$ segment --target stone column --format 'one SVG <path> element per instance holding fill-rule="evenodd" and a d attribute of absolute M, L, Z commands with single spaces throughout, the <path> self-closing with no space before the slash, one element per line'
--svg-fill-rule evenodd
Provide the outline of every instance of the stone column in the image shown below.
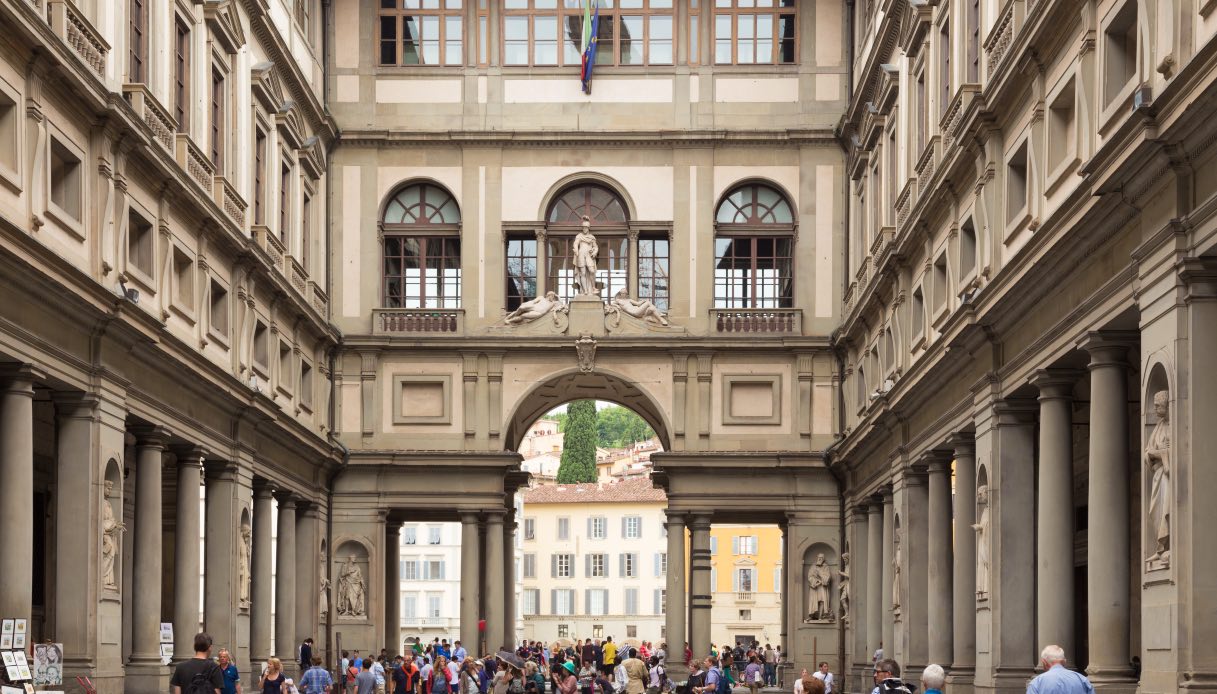
<path fill-rule="evenodd" d="M 1126 355 L 1135 335 L 1091 333 L 1081 345 L 1090 355 L 1089 369 L 1091 381 L 1090 414 L 1087 579 L 1089 649 L 1090 662 L 1085 670 L 1097 689 L 1124 689 L 1135 686 L 1129 662 L 1130 650 L 1129 558 L 1130 554 L 1129 445 Z"/>
<path fill-rule="evenodd" d="M 516 629 L 517 621 L 517 601 L 519 597 L 516 592 L 517 578 L 517 572 L 515 551 L 516 545 L 516 536 L 518 524 L 513 513 L 508 516 L 503 528 L 504 565 L 504 580 L 503 585 L 505 598 L 504 607 L 504 616 L 503 643 L 510 649 L 514 649 L 518 645 Z"/>
<path fill-rule="evenodd" d="M 0 572 L 0 613 L 6 618 L 30 619 L 32 614 L 33 554 L 32 509 L 33 485 L 33 404 L 35 372 L 27 366 L 0 374 L 0 535 L 3 539 L 5 571 Z"/>
<path fill-rule="evenodd" d="M 1032 382 L 1039 390 L 1039 465 L 1037 513 L 1037 645 L 1057 644 L 1063 648 L 1067 658 L 1075 657 L 1074 596 L 1074 527 L 1072 413 L 1072 390 L 1077 377 L 1070 371 L 1046 370 L 1037 373 Z"/>
<path fill-rule="evenodd" d="M 895 623 L 893 617 L 892 585 L 894 574 L 891 562 L 892 558 L 894 531 L 894 511 L 892 490 L 888 488 L 882 492 L 882 520 L 881 561 L 880 568 L 882 577 L 879 588 L 881 612 L 881 642 L 885 657 L 892 658 L 895 652 Z"/>
<path fill-rule="evenodd" d="M 478 515 L 473 512 L 461 512 L 462 531 L 461 552 L 460 619 L 460 637 L 467 650 L 474 652 L 480 651 L 478 625 L 481 572 L 480 571 L 479 524 Z"/>
<path fill-rule="evenodd" d="M 278 513 L 275 576 L 275 632 L 274 654 L 285 662 L 285 668 L 290 668 L 290 663 L 295 661 L 295 609 L 296 582 L 295 578 L 296 556 L 296 499 L 289 494 L 284 493 L 278 500 Z"/>
<path fill-rule="evenodd" d="M 238 575 L 240 528 L 242 510 L 236 499 L 236 465 L 226 462 L 207 463 L 205 471 L 206 495 L 205 521 L 206 528 L 204 588 L 204 628 L 212 636 L 217 647 L 228 648 L 235 656 L 237 647 L 237 612 L 244 607 L 241 603 L 241 586 Z"/>
<path fill-rule="evenodd" d="M 975 522 L 976 471 L 974 439 L 969 435 L 955 435 L 950 442 L 954 448 L 955 468 L 955 494 L 953 536 L 954 540 L 953 573 L 953 656 L 951 660 L 950 676 L 953 683 L 965 687 L 971 685 L 975 666 L 976 626 L 975 535 L 971 527 Z"/>
<path fill-rule="evenodd" d="M 850 599 L 849 612 L 843 617 L 848 620 L 847 634 L 853 638 L 847 642 L 855 675 L 864 676 L 870 672 L 870 657 L 873 651 L 868 652 L 867 633 L 866 629 L 868 609 L 866 591 L 869 529 L 867 504 L 859 504 L 851 508 L 851 539 L 849 549 L 850 556 L 848 566 Z"/>
<path fill-rule="evenodd" d="M 928 462 L 927 554 L 928 558 L 928 646 L 927 657 L 929 662 L 946 665 L 951 662 L 953 653 L 952 640 L 952 612 L 953 608 L 952 585 L 952 504 L 950 482 L 950 457 L 936 456 Z"/>
<path fill-rule="evenodd" d="M 883 571 L 883 504 L 881 498 L 874 498 L 867 508 L 867 546 L 865 580 L 865 639 L 866 647 L 865 660 L 869 661 L 875 652 L 882 646 L 883 615 L 881 591 Z"/>
<path fill-rule="evenodd" d="M 319 545 L 319 507 L 315 504 L 301 502 L 297 510 L 296 535 L 296 610 L 295 615 L 296 643 L 300 644 L 307 638 L 314 638 L 314 655 L 320 655 L 318 627 L 319 593 L 318 579 Z"/>
<path fill-rule="evenodd" d="M 487 649 L 494 653 L 502 646 L 509 645 L 495 642 L 501 641 L 505 632 L 504 557 L 505 549 L 501 541 L 503 535 L 504 511 L 494 510 L 486 513 L 485 546 L 485 573 L 486 579 L 485 608 Z"/>
<path fill-rule="evenodd" d="M 98 622 L 94 620 L 99 589 L 102 584 L 99 566 L 94 558 L 101 555 L 97 549 L 101 512 L 100 503 L 109 503 L 104 491 L 104 470 L 92 438 L 98 413 L 99 397 L 84 393 L 55 393 L 53 397 L 56 411 L 56 519 L 72 521 L 56 523 L 55 616 L 54 632 L 55 640 L 63 643 L 65 657 L 74 671 L 91 676 L 96 675 Z M 121 552 L 115 558 L 115 575 L 120 577 Z"/>
<path fill-rule="evenodd" d="M 160 427 L 148 427 L 137 432 L 135 498 L 135 527 L 132 539 L 133 545 L 132 595 L 134 599 L 132 614 L 132 648 L 127 670 L 128 686 L 136 691 L 158 689 L 167 670 L 162 666 L 159 645 L 159 625 L 161 620 L 162 548 L 163 521 L 162 512 L 162 474 L 163 458 L 168 441 L 168 433 Z M 131 681 L 133 675 L 138 679 Z"/>
<path fill-rule="evenodd" d="M 272 554 L 272 517 L 275 512 L 272 488 L 264 484 L 254 487 L 254 511 L 252 523 L 251 618 L 250 633 L 251 667 L 264 662 L 271 656 L 272 620 L 272 575 L 273 571 Z"/>
<path fill-rule="evenodd" d="M 685 619 L 687 614 L 685 575 L 685 517 L 683 513 L 668 511 L 666 523 L 667 531 L 667 557 L 665 597 L 666 603 L 665 615 L 667 650 L 667 669 L 672 680 L 677 681 L 687 676 L 688 669 L 684 661 L 684 644 L 687 640 Z"/>
<path fill-rule="evenodd" d="M 178 451 L 177 460 L 177 486 L 174 561 L 174 604 L 173 608 L 174 642 L 174 663 L 192 658 L 194 654 L 193 641 L 199 625 L 199 597 L 200 560 L 202 533 L 200 514 L 200 490 L 204 452 L 197 447 Z"/>
<path fill-rule="evenodd" d="M 401 521 L 386 521 L 385 558 L 385 617 L 384 644 L 391 655 L 401 651 L 401 608 L 400 595 L 401 591 L 400 568 L 401 554 L 400 541 Z"/>
<path fill-rule="evenodd" d="M 711 608 L 713 587 L 711 583 L 710 515 L 696 514 L 691 517 L 690 588 L 690 644 L 695 658 L 704 658 L 709 654 L 711 643 Z"/>
<path fill-rule="evenodd" d="M 927 478 L 920 460 L 918 466 L 904 469 L 897 478 L 894 509 L 898 512 L 899 523 L 893 525 L 893 560 L 897 554 L 895 535 L 899 534 L 900 575 L 892 577 L 894 585 L 887 590 L 899 589 L 900 607 L 893 609 L 895 647 L 884 653 L 894 657 L 911 672 L 921 670 L 930 662 L 928 658 L 929 592 L 928 576 L 931 569 L 928 551 L 928 497 Z"/>

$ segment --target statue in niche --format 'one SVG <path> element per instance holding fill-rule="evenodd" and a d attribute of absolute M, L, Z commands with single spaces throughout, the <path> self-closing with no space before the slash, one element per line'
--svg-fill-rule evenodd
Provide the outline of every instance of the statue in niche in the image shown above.
<path fill-rule="evenodd" d="M 899 528 L 894 528 L 893 535 L 893 557 L 892 562 L 893 572 L 892 595 L 892 604 L 893 612 L 898 615 L 901 611 L 901 596 L 902 559 L 901 538 Z"/>
<path fill-rule="evenodd" d="M 563 313 L 567 311 L 567 304 L 559 298 L 554 291 L 547 291 L 543 296 L 539 296 L 521 304 L 518 308 L 507 315 L 504 320 L 506 324 L 513 326 L 531 322 L 552 313 L 556 322 L 558 313 Z"/>
<path fill-rule="evenodd" d="M 1170 453 L 1169 392 L 1162 389 L 1154 394 L 1153 405 L 1157 421 L 1149 437 L 1144 451 L 1145 461 L 1152 473 L 1149 500 L 1149 521 L 1150 537 L 1154 540 L 1153 551 L 1148 560 L 1161 568 L 1169 567 L 1170 551 L 1170 505 L 1171 501 L 1170 468 Z"/>
<path fill-rule="evenodd" d="M 365 616 L 366 612 L 365 597 L 365 586 L 362 571 L 355 563 L 353 554 L 348 556 L 341 569 L 338 581 L 337 612 L 340 616 L 360 617 Z"/>
<path fill-rule="evenodd" d="M 248 605 L 250 601 L 250 552 L 251 530 L 249 521 L 243 520 L 240 529 L 240 540 L 238 544 L 238 567 L 239 601 L 241 605 Z"/>
<path fill-rule="evenodd" d="M 102 568 L 103 584 L 106 589 L 118 590 L 115 569 L 115 561 L 120 544 L 121 533 L 125 529 L 125 525 L 117 520 L 110 500 L 114 495 L 114 482 L 107 480 L 104 484 L 104 496 L 102 506 L 103 517 L 102 522 Z"/>
<path fill-rule="evenodd" d="M 577 296 L 598 296 L 599 294 L 595 277 L 597 270 L 597 262 L 599 250 L 597 241 L 590 229 L 590 218 L 584 214 L 580 232 L 575 236 L 571 247 L 573 265 L 575 271 L 574 284 Z"/>
<path fill-rule="evenodd" d="M 840 615 L 843 623 L 848 623 L 849 617 L 850 587 L 850 578 L 848 565 L 850 556 L 848 552 L 844 552 L 841 556 L 841 564 L 838 571 L 839 609 Z"/>
<path fill-rule="evenodd" d="M 649 323 L 667 327 L 670 324 L 665 314 L 650 300 L 637 300 L 630 297 L 627 289 L 621 288 L 611 300 L 610 306 L 606 308 L 606 312 L 616 310 Z"/>
<path fill-rule="evenodd" d="M 320 572 L 319 579 L 320 592 L 319 599 L 319 613 L 323 618 L 329 614 L 329 596 L 328 592 L 330 585 L 326 572 L 327 562 L 327 553 L 324 545 L 321 550 L 321 560 L 319 568 Z"/>
<path fill-rule="evenodd" d="M 809 617 L 813 620 L 832 620 L 833 616 L 831 612 L 829 593 L 829 586 L 831 582 L 831 569 L 827 564 L 823 553 L 819 553 L 808 573 L 809 593 L 808 605 L 812 607 Z"/>
<path fill-rule="evenodd" d="M 971 527 L 976 533 L 976 589 L 977 597 L 982 599 L 988 596 L 990 577 L 990 559 L 989 540 L 990 518 L 987 485 L 980 485 L 977 489 L 977 502 L 979 510 L 979 521 Z"/>

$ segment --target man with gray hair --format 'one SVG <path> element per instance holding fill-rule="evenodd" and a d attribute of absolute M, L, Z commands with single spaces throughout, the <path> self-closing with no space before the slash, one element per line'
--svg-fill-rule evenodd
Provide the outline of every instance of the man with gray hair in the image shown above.
<path fill-rule="evenodd" d="M 1080 673 L 1070 670 L 1065 667 L 1066 658 L 1063 650 L 1059 645 L 1048 645 L 1041 651 L 1040 662 L 1044 672 L 1032 680 L 1027 688 L 1027 694 L 1094 694 L 1094 688 L 1088 679 Z"/>
<path fill-rule="evenodd" d="M 942 694 L 942 689 L 945 684 L 945 673 L 943 668 L 937 664 L 930 664 L 924 669 L 920 679 L 923 692 L 923 694 Z"/>

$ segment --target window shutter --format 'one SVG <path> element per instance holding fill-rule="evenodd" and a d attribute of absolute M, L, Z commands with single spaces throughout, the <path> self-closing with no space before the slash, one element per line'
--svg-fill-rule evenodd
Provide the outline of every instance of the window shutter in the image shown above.
<path fill-rule="evenodd" d="M 551 578 L 556 578 L 557 576 L 558 554 L 551 554 Z"/>
<path fill-rule="evenodd" d="M 637 577 L 641 575 L 640 564 L 640 554 L 635 552 L 636 553 L 631 553 L 631 558 L 632 570 L 631 577 Z"/>
<path fill-rule="evenodd" d="M 589 517 L 587 521 L 587 535 L 589 539 L 594 537 L 593 531 L 594 525 L 594 518 Z"/>
<path fill-rule="evenodd" d="M 626 577 L 626 555 L 623 553 L 619 555 L 619 577 L 623 578 Z"/>
<path fill-rule="evenodd" d="M 592 554 L 585 555 L 585 578 L 589 578 L 592 577 Z"/>
<path fill-rule="evenodd" d="M 601 600 L 601 610 L 598 614 L 605 615 L 610 614 L 609 605 L 609 590 L 600 590 Z"/>
<path fill-rule="evenodd" d="M 738 570 L 733 573 L 733 591 L 738 592 L 740 591 L 740 571 Z"/>
<path fill-rule="evenodd" d="M 751 545 L 750 552 L 754 554 L 758 552 L 759 545 L 758 540 L 758 536 L 751 536 Z"/>
<path fill-rule="evenodd" d="M 591 614 L 591 589 L 585 589 L 585 614 Z"/>
<path fill-rule="evenodd" d="M 656 552 L 654 555 L 654 576 L 658 578 L 661 574 L 660 553 Z"/>
<path fill-rule="evenodd" d="M 622 538 L 627 538 L 627 529 L 629 516 L 621 518 L 621 534 Z"/>
<path fill-rule="evenodd" d="M 551 589 L 551 614 L 555 615 L 559 615 L 557 596 L 557 589 Z"/>
<path fill-rule="evenodd" d="M 712 536 L 710 539 L 710 550 L 712 554 L 717 554 L 717 537 Z"/>
<path fill-rule="evenodd" d="M 642 533 L 643 523 L 641 517 L 636 517 L 637 536 L 638 540 L 642 538 Z"/>
<path fill-rule="evenodd" d="M 653 603 L 654 605 L 653 614 L 657 615 L 661 615 L 661 594 L 660 589 L 654 589 Z"/>
<path fill-rule="evenodd" d="M 740 555 L 740 536 L 732 536 L 732 555 Z"/>

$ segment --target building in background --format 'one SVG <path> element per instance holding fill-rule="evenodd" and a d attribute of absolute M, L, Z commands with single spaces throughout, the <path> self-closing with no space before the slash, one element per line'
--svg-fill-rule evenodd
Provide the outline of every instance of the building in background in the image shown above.
<path fill-rule="evenodd" d="M 737 525 L 725 524 L 712 526 L 710 531 L 711 565 L 711 582 L 713 597 L 711 616 L 711 639 L 716 645 L 757 642 L 777 645 L 780 641 L 782 618 L 782 533 L 778 526 Z"/>
<path fill-rule="evenodd" d="M 591 484 L 538 486 L 523 492 L 523 552 L 520 612 L 523 616 L 523 638 L 548 642 L 612 636 L 617 642 L 662 641 L 664 632 L 667 544 L 664 520 L 665 492 L 654 488 L 648 478 Z"/>

